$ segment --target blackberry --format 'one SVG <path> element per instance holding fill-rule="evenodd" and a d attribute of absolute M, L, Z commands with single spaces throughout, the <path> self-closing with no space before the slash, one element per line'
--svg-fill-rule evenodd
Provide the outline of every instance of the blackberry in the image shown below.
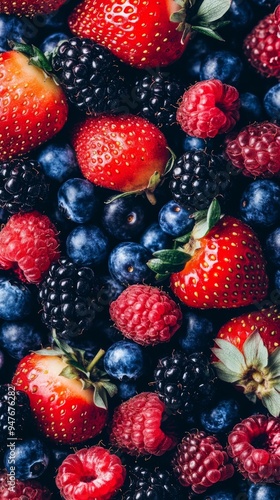
<path fill-rule="evenodd" d="M 27 429 L 30 425 L 33 419 L 28 396 L 25 392 L 16 389 L 10 384 L 0 385 L 0 448 L 6 446 L 10 439 L 14 437 L 19 438 L 23 437 Z"/>
<path fill-rule="evenodd" d="M 174 414 L 181 414 L 187 417 L 192 415 L 206 406 L 214 398 L 216 390 L 215 385 L 215 377 L 209 361 L 203 353 L 195 353 L 188 355 L 180 351 L 174 350 L 171 355 L 160 359 L 154 373 L 155 385 L 156 391 L 165 404 L 168 412 Z"/>
<path fill-rule="evenodd" d="M 179 99 L 183 94 L 185 90 L 184 84 L 178 77 L 162 72 L 145 74 L 145 75 L 136 81 L 134 90 L 135 108 L 136 113 L 146 119 L 153 123 L 160 128 L 169 129 L 167 128 L 177 123 L 176 119 L 177 103 Z"/>
<path fill-rule="evenodd" d="M 55 329 L 58 337 L 63 338 L 68 338 L 75 337 L 89 330 L 92 326 L 97 312 L 102 309 L 97 303 L 97 286 L 94 271 L 90 268 L 73 263 L 70 259 L 62 257 L 56 262 L 51 265 L 47 275 L 41 284 L 39 290 L 39 299 L 43 309 L 41 318 L 43 323 L 50 329 Z"/>
<path fill-rule="evenodd" d="M 53 69 L 62 87 L 70 102 L 79 110 L 90 114 L 94 114 L 117 111 L 122 106 L 125 93 L 125 86 L 124 79 L 121 73 L 119 61 L 109 50 L 93 41 L 83 38 L 74 37 L 59 44 L 52 57 L 52 63 Z"/>
<path fill-rule="evenodd" d="M 183 498 L 181 488 L 174 476 L 167 470 L 158 468 L 152 469 L 137 465 L 131 468 L 129 476 L 129 485 L 127 491 L 122 493 L 122 500 L 167 500 Z"/>
<path fill-rule="evenodd" d="M 28 212 L 38 208 L 46 201 L 49 191 L 49 185 L 38 161 L 23 158 L 17 158 L 0 164 L 0 207 L 4 209 L 10 214 L 15 214 L 21 212 Z"/>
<path fill-rule="evenodd" d="M 194 150 L 185 153 L 175 161 L 171 173 L 171 178 L 169 186 L 174 200 L 180 205 L 190 210 L 200 210 L 207 209 L 210 205 L 213 198 L 218 197 L 220 202 L 227 201 L 233 182 L 233 177 L 236 171 L 222 156 L 211 154 L 203 150 Z"/>

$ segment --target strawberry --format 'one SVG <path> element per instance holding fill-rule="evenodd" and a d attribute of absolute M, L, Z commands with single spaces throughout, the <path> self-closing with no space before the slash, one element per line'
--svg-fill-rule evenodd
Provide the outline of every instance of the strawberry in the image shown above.
<path fill-rule="evenodd" d="M 192 214 L 197 220 L 191 234 L 178 238 L 176 242 L 177 248 L 170 250 L 161 250 L 154 253 L 155 258 L 148 261 L 148 266 L 157 273 L 157 279 L 164 279 L 171 274 L 170 281 L 172 292 L 185 304 L 190 307 L 205 309 L 210 308 L 233 308 L 249 305 L 266 297 L 268 288 L 268 279 L 265 268 L 265 262 L 259 240 L 251 228 L 241 221 L 231 216 L 221 216 L 220 208 L 218 203 L 215 199 L 211 204 L 207 213 L 203 211 Z"/>
<path fill-rule="evenodd" d="M 109 380 L 106 374 L 96 367 L 96 363 L 105 352 L 101 350 L 89 365 L 85 362 L 83 351 L 72 349 L 64 343 L 58 341 L 55 336 L 57 347 L 44 349 L 27 355 L 19 362 L 12 380 L 15 388 L 19 388 L 29 396 L 31 409 L 34 414 L 39 429 L 47 438 L 58 443 L 71 444 L 80 443 L 94 437 L 102 431 L 107 419 L 107 404 L 106 389 L 111 396 L 115 394 L 116 388 Z"/>
<path fill-rule="evenodd" d="M 212 362 L 218 376 L 222 380 L 233 383 L 237 388 L 241 389 L 251 401 L 256 402 L 258 397 L 273 416 L 279 416 L 280 410 L 280 313 L 275 306 L 269 308 L 244 314 L 232 319 L 222 326 L 214 340 L 216 345 L 212 350 Z"/>
<path fill-rule="evenodd" d="M 0 54 L 1 122 L 0 145 L 0 161 L 5 161 L 11 158 L 25 154 L 50 139 L 61 130 L 66 122 L 68 114 L 67 100 L 62 90 L 45 71 L 50 69 L 48 62 L 41 52 L 33 46 L 30 47 L 24 44 L 16 44 L 14 49 Z"/>
<path fill-rule="evenodd" d="M 22 16 L 32 16 L 44 13 L 48 13 L 56 10 L 67 1 L 65 0 L 46 0 L 48 1 L 40 0 L 28 0 L 25 2 L 20 2 L 12 0 L 1 0 L 0 7 L 0 13 L 9 14 L 18 14 Z"/>
<path fill-rule="evenodd" d="M 146 191 L 147 194 L 153 192 L 160 179 L 164 174 L 170 155 L 166 138 L 157 127 L 145 119 L 137 116 L 127 115 L 114 116 L 110 115 L 88 118 L 77 125 L 74 132 L 72 141 L 79 166 L 85 178 L 99 186 L 123 192 Z"/>
<path fill-rule="evenodd" d="M 204 2 L 187 0 L 159 0 L 155 3 L 151 0 L 106 0 L 102 1 L 96 0 L 82 0 L 72 12 L 68 20 L 71 31 L 80 37 L 91 39 L 105 46 L 120 59 L 126 63 L 141 68 L 166 66 L 179 59 L 182 55 L 193 30 L 197 30 L 221 39 L 215 32 L 216 25 L 222 25 L 218 21 L 230 7 L 230 0 L 204 0 Z"/>

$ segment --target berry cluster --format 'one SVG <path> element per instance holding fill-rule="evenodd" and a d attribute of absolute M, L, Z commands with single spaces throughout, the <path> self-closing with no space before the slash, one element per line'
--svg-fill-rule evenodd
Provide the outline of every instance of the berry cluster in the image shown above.
<path fill-rule="evenodd" d="M 280 498 L 280 9 L 279 0 L 57 0 L 0 0 L 0 498 L 14 500 L 237 500 L 276 500 Z"/>

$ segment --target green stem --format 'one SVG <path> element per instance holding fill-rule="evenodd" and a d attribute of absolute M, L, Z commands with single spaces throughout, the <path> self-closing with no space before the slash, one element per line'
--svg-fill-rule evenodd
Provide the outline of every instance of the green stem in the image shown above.
<path fill-rule="evenodd" d="M 93 368 L 103 356 L 105 354 L 105 350 L 101 349 L 100 349 L 96 355 L 88 365 L 86 368 L 87 373 L 88 372 L 91 372 Z"/>

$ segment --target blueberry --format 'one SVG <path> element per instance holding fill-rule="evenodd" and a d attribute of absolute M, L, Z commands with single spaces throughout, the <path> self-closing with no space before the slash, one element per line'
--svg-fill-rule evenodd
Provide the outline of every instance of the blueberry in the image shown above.
<path fill-rule="evenodd" d="M 89 222 L 93 217 L 96 212 L 99 205 L 95 187 L 89 180 L 78 178 L 71 178 L 64 182 L 60 187 L 57 194 L 58 204 L 59 210 L 68 218 L 78 224 L 83 224 Z"/>
<path fill-rule="evenodd" d="M 203 427 L 207 432 L 216 434 L 217 433 L 223 433 L 229 430 L 239 421 L 240 417 L 240 409 L 238 404 L 235 399 L 225 399 L 220 401 L 213 407 L 208 409 L 201 412 L 200 416 L 200 420 Z"/>
<path fill-rule="evenodd" d="M 14 472 L 16 479 L 24 480 L 37 478 L 42 475 L 47 468 L 49 463 L 49 452 L 44 442 L 39 439 L 28 439 L 20 441 L 16 441 L 13 446 L 8 447 L 4 455 L 4 464 L 8 472 L 8 473 Z M 11 460 L 11 453 L 13 453 L 13 460 Z"/>
<path fill-rule="evenodd" d="M 250 123 L 257 121 L 262 121 L 263 117 L 263 111 L 261 102 L 258 96 L 252 93 L 248 92 L 243 92 L 245 93 L 240 93 L 240 119 L 244 125 Z"/>
<path fill-rule="evenodd" d="M 251 485 L 248 490 L 248 496 L 247 500 L 279 500 L 280 496 L 280 486 L 278 486 L 274 484 L 251 484 Z"/>
<path fill-rule="evenodd" d="M 73 229 L 69 234 L 66 240 L 66 248 L 67 254 L 75 263 L 90 266 L 88 265 L 96 266 L 104 262 L 108 255 L 109 251 L 109 240 L 103 231 L 98 227 L 92 224 L 81 225 Z"/>
<path fill-rule="evenodd" d="M 276 268 L 280 268 L 280 227 L 278 227 L 268 235 L 266 242 L 266 246 L 265 249 L 268 262 L 272 263 Z"/>
<path fill-rule="evenodd" d="M 235 493 L 230 490 L 221 488 L 223 489 L 216 489 L 215 491 L 209 492 L 202 497 L 202 500 L 239 500 L 239 498 Z M 240 497 L 240 500 L 242 500 L 243 497 Z M 245 498 L 244 496 L 244 500 L 247 500 Z"/>
<path fill-rule="evenodd" d="M 194 225 L 194 219 L 190 217 L 192 212 L 184 208 L 179 205 L 174 201 L 170 201 L 161 208 L 159 213 L 158 218 L 159 225 L 162 230 L 169 235 L 174 237 L 178 237 L 183 235 L 191 231 Z"/>
<path fill-rule="evenodd" d="M 280 221 L 280 186 L 275 181 L 267 179 L 259 179 L 249 184 L 242 193 L 240 203 L 240 216 L 243 221 L 250 225 L 262 228 L 272 227 Z"/>
<path fill-rule="evenodd" d="M 200 71 L 201 67 L 201 62 L 204 58 L 211 50 L 209 43 L 209 39 L 205 37 L 200 37 L 199 35 L 190 40 L 190 41 L 185 52 L 187 59 L 183 68 L 181 64 L 181 71 L 185 72 L 187 78 L 193 81 L 199 80 Z"/>
<path fill-rule="evenodd" d="M 99 291 L 97 295 L 98 303 L 102 306 L 106 307 L 119 296 L 124 289 L 124 286 L 120 284 L 120 282 L 116 280 L 110 275 L 103 275 L 99 277 Z"/>
<path fill-rule="evenodd" d="M 11 48 L 7 42 L 11 40 L 15 42 L 21 42 L 27 38 L 26 25 L 29 21 L 19 18 L 19 16 L 14 15 L 0 14 L 0 52 L 5 52 L 11 50 Z"/>
<path fill-rule="evenodd" d="M 254 15 L 253 8 L 247 0 L 232 0 L 230 7 L 227 13 L 227 18 L 230 22 L 230 28 L 237 32 L 241 30 L 245 30 L 248 32 L 252 25 L 254 20 Z"/>
<path fill-rule="evenodd" d="M 7 321 L 2 323 L 0 327 L 0 344 L 8 353 L 12 357 L 18 360 L 22 359 L 26 355 L 32 350 L 40 349 L 43 342 L 43 335 L 33 324 L 21 321 Z"/>
<path fill-rule="evenodd" d="M 46 176 L 60 183 L 64 182 L 70 178 L 78 176 L 79 170 L 75 154 L 73 148 L 67 143 L 60 143 L 55 141 L 51 141 L 45 145 L 41 148 L 37 158 Z"/>
<path fill-rule="evenodd" d="M 140 239 L 140 244 L 146 248 L 152 253 L 156 251 L 172 247 L 172 240 L 170 236 L 162 230 L 158 223 L 154 222 L 145 231 L 142 235 Z"/>
<path fill-rule="evenodd" d="M 266 93 L 264 96 L 264 100 L 263 101 L 265 110 L 269 118 L 272 120 L 280 121 L 280 83 L 278 83 L 270 88 Z"/>
<path fill-rule="evenodd" d="M 57 32 L 51 34 L 46 37 L 40 45 L 39 47 L 42 52 L 46 53 L 46 52 L 50 53 L 54 51 L 58 44 L 64 40 L 70 39 L 69 38 L 69 36 L 62 32 Z"/>
<path fill-rule="evenodd" d="M 32 308 L 32 295 L 28 287 L 17 279 L 1 275 L 0 278 L 0 318 L 4 320 L 10 321 L 14 321 L 23 319 L 27 317 L 31 312 Z"/>
<path fill-rule="evenodd" d="M 145 366 L 143 349 L 136 343 L 124 340 L 115 343 L 106 351 L 104 358 L 104 368 L 108 375 L 121 381 L 135 380 L 142 376 L 144 372 L 144 364 Z"/>
<path fill-rule="evenodd" d="M 177 336 L 178 341 L 181 347 L 185 352 L 190 353 L 202 351 L 208 348 L 213 338 L 213 329 L 214 329 L 212 321 L 205 317 L 200 313 L 189 311 L 183 314 L 183 318 L 182 325 L 179 330 Z"/>
<path fill-rule="evenodd" d="M 134 381 L 122 381 L 120 382 L 116 382 L 117 387 L 118 391 L 118 397 L 122 400 L 127 400 L 135 396 L 138 392 L 137 383 Z"/>
<path fill-rule="evenodd" d="M 202 149 L 203 151 L 205 148 L 207 143 L 206 140 L 200 138 L 194 137 L 187 135 L 185 135 L 183 139 L 183 145 L 182 143 L 183 151 L 185 152 L 189 151 L 198 150 Z"/>
<path fill-rule="evenodd" d="M 137 243 L 131 242 L 124 242 L 117 245 L 112 251 L 109 256 L 108 263 L 108 269 L 113 278 L 125 285 L 140 283 L 144 281 L 149 281 L 154 275 L 147 265 L 147 261 L 151 258 L 151 254 L 148 249 Z"/>
<path fill-rule="evenodd" d="M 230 51 L 224 50 L 220 50 L 218 51 L 214 51 L 209 54 L 205 56 L 201 63 L 200 74 L 200 80 L 216 79 L 220 80 L 224 83 L 235 86 L 239 83 L 242 74 L 243 68 L 243 64 L 239 56 L 234 53 Z"/>
<path fill-rule="evenodd" d="M 124 197 L 118 198 L 108 203 L 105 202 L 102 217 L 102 222 L 103 226 L 110 235 L 121 241 L 127 241 L 136 238 L 143 230 L 147 222 L 147 208 L 143 199 L 132 196 Z"/>

